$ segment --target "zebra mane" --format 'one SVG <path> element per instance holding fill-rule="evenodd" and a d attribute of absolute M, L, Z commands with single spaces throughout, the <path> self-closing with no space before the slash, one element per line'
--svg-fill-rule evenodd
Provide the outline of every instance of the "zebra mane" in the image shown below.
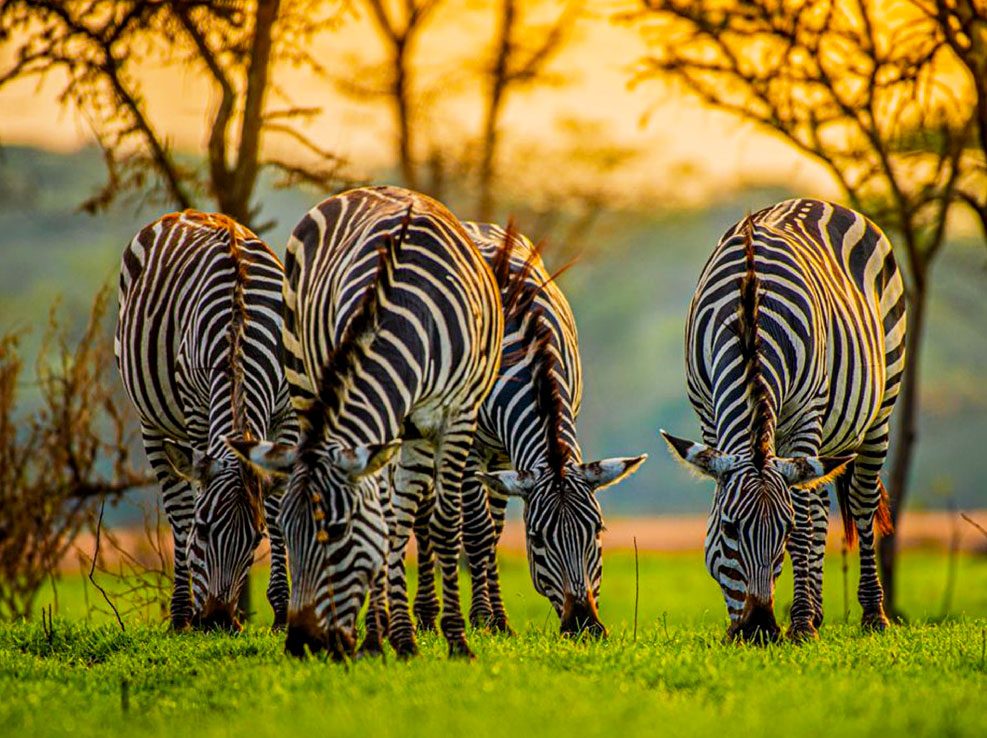
<path fill-rule="evenodd" d="M 754 466 L 760 470 L 774 453 L 775 414 L 771 404 L 770 390 L 761 368 L 761 340 L 757 327 L 758 314 L 760 305 L 759 284 L 755 263 L 754 222 L 749 212 L 741 224 L 745 254 L 745 272 L 740 281 L 740 304 L 738 310 L 738 328 L 737 332 L 742 354 L 746 362 L 748 383 L 751 388 L 754 406 L 752 426 L 753 438 L 752 449 Z"/>
<path fill-rule="evenodd" d="M 322 438 L 328 416 L 334 416 L 339 412 L 342 400 L 338 379 L 354 368 L 361 351 L 359 339 L 374 329 L 380 303 L 389 292 L 401 247 L 406 240 L 411 218 L 412 207 L 409 205 L 396 238 L 390 234 L 386 235 L 383 245 L 377 249 L 376 279 L 368 288 L 361 302 L 355 311 L 337 347 L 331 352 L 322 372 L 317 396 L 303 415 L 307 429 L 302 444 L 303 449 L 310 448 Z"/>
<path fill-rule="evenodd" d="M 537 403 L 540 411 L 546 422 L 547 436 L 547 456 L 550 469 L 558 476 L 562 476 L 566 465 L 572 456 L 573 450 L 561 433 L 567 419 L 566 408 L 559 381 L 560 362 L 557 350 L 554 345 L 552 326 L 541 309 L 536 308 L 533 313 L 530 325 L 534 335 L 534 365 L 532 370 L 535 383 Z"/>

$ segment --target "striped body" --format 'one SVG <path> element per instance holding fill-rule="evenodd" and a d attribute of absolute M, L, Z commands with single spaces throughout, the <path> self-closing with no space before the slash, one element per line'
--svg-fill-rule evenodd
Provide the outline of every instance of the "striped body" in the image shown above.
<path fill-rule="evenodd" d="M 390 640 L 400 654 L 415 652 L 404 588 L 402 556 L 409 532 L 394 524 L 388 498 L 389 487 L 377 473 L 400 440 L 402 461 L 425 465 L 438 481 L 430 526 L 443 574 L 445 606 L 441 625 L 453 653 L 468 654 L 458 596 L 456 562 L 461 536 L 461 481 L 479 407 L 496 376 L 503 325 L 494 278 L 455 218 L 436 201 L 398 187 L 356 189 L 324 201 L 301 220 L 289 241 L 284 285 L 286 369 L 293 404 L 303 420 L 304 439 L 292 461 L 281 517 L 288 547 L 293 586 L 289 614 L 289 651 L 328 646 L 337 657 L 348 653 L 353 645 L 356 617 L 369 589 L 373 589 L 365 650 L 377 650 L 387 625 L 383 566 L 386 555 L 390 569 Z M 391 481 L 400 494 L 407 482 L 397 473 Z"/>
<path fill-rule="evenodd" d="M 162 488 L 164 506 L 175 537 L 175 590 L 172 606 L 172 624 L 182 628 L 193 619 L 233 625 L 235 604 L 266 522 L 261 482 L 222 443 L 225 437 L 295 439 L 295 426 L 281 364 L 281 264 L 264 243 L 246 229 L 224 216 L 187 211 L 164 216 L 139 232 L 123 253 L 119 289 L 119 316 L 114 347 L 123 382 L 139 416 L 146 453 Z M 288 597 L 283 551 L 276 527 L 272 527 L 272 584 L 269 593 L 278 621 L 283 622 Z M 272 517 L 276 503 L 271 499 L 267 517 Z"/>
<path fill-rule="evenodd" d="M 529 568 L 535 589 L 549 599 L 560 616 L 564 632 L 584 629 L 603 632 L 596 610 L 602 573 L 601 547 L 602 513 L 594 491 L 634 471 L 644 458 L 606 460 L 584 465 L 575 427 L 582 396 L 581 365 L 575 321 L 567 301 L 529 240 L 494 225 L 468 222 L 463 224 L 488 263 L 497 271 L 507 248 L 509 257 L 500 286 L 506 316 L 500 375 L 481 409 L 476 440 L 469 460 L 464 488 L 464 545 L 472 574 L 473 596 L 470 614 L 473 625 L 509 630 L 500 592 L 495 549 L 503 527 L 508 494 L 518 494 L 523 498 Z M 420 627 L 427 627 L 435 612 L 427 531 L 421 524 L 416 531 L 419 544 L 419 588 L 415 609 Z"/>
<path fill-rule="evenodd" d="M 786 548 L 791 556 L 796 580 L 791 636 L 811 637 L 822 618 L 822 562 L 829 502 L 819 486 L 845 472 L 836 482 L 849 532 L 859 532 L 861 561 L 860 597 L 866 623 L 884 627 L 883 599 L 874 564 L 873 542 L 875 515 L 885 510 L 878 475 L 887 451 L 889 417 L 898 393 L 904 362 L 905 314 L 903 284 L 886 237 L 858 212 L 815 200 L 790 200 L 752 215 L 725 233 L 702 273 L 689 312 L 686 334 L 688 393 L 701 422 L 704 443 L 677 451 L 719 480 L 706 537 L 706 568 L 720 582 L 735 633 L 746 636 L 757 631 L 777 632 L 772 613 L 773 587 Z"/>

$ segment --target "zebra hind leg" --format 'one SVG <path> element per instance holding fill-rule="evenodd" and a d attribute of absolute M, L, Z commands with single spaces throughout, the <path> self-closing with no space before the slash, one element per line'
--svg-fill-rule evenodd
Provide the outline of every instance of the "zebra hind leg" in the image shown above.
<path fill-rule="evenodd" d="M 449 657 L 475 658 L 465 637 L 465 622 L 460 605 L 458 564 L 463 523 L 462 492 L 463 476 L 476 428 L 476 410 L 447 419 L 435 458 L 436 500 L 430 528 L 442 577 L 443 588 L 440 627 L 449 647 Z"/>
<path fill-rule="evenodd" d="M 385 636 L 388 632 L 388 619 L 386 573 L 382 567 L 371 585 L 370 599 L 366 619 L 366 634 L 357 652 L 356 658 L 361 658 L 382 655 Z"/>
<path fill-rule="evenodd" d="M 469 615 L 470 624 L 477 629 L 487 629 L 492 627 L 494 615 L 488 590 L 489 553 L 494 545 L 494 533 L 483 485 L 476 476 L 480 461 L 471 452 L 466 468 L 462 485 L 463 507 L 463 546 L 470 569 L 472 593 Z"/>
<path fill-rule="evenodd" d="M 401 446 L 400 459 L 392 475 L 391 506 L 388 520 L 389 540 L 387 584 L 390 614 L 388 626 L 388 637 L 399 658 L 405 658 L 416 655 L 418 651 L 414 629 L 409 609 L 405 563 L 405 552 L 423 497 L 428 493 L 433 459 L 431 446 L 425 440 L 406 440 Z"/>
<path fill-rule="evenodd" d="M 429 522 L 434 504 L 434 495 L 430 481 L 424 483 L 425 488 L 420 505 L 415 518 L 414 530 L 417 546 L 418 578 L 416 595 L 414 600 L 413 611 L 418 633 L 436 632 L 436 623 L 440 610 L 435 584 L 435 559 L 429 529 Z"/>
<path fill-rule="evenodd" d="M 891 527 L 884 490 L 879 477 L 888 446 L 888 423 L 886 421 L 868 432 L 853 464 L 852 476 L 849 481 L 848 499 L 850 509 L 859 539 L 860 577 L 858 588 L 858 599 L 863 609 L 862 626 L 865 630 L 884 631 L 890 623 L 884 611 L 884 598 L 883 591 L 877 572 L 875 545 L 875 519 L 881 527 Z"/>
<path fill-rule="evenodd" d="M 514 631 L 509 624 L 501 593 L 496 552 L 504 528 L 508 498 L 491 495 L 489 499 L 489 504 L 494 531 L 494 537 L 492 545 L 488 552 L 487 570 L 487 584 L 493 612 L 492 626 L 496 631 L 508 635 L 513 635 Z"/>

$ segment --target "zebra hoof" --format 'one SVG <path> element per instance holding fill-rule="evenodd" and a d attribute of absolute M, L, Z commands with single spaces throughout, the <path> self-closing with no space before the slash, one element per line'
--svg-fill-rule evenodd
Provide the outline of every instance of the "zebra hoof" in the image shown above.
<path fill-rule="evenodd" d="M 456 659 L 475 660 L 476 657 L 469 647 L 465 638 L 461 638 L 450 640 L 449 645 L 449 657 Z"/>
<path fill-rule="evenodd" d="M 413 640 L 402 640 L 396 642 L 392 640 L 392 647 L 394 648 L 397 658 L 401 660 L 407 660 L 417 656 L 419 652 L 417 645 Z"/>
<path fill-rule="evenodd" d="M 373 658 L 382 657 L 384 652 L 382 641 L 375 639 L 365 639 L 359 648 L 355 656 L 355 660 L 361 660 L 369 658 Z"/>
<path fill-rule="evenodd" d="M 795 644 L 801 644 L 818 639 L 819 635 L 817 630 L 812 623 L 802 623 L 796 624 L 792 623 L 785 637 L 791 642 Z"/>
<path fill-rule="evenodd" d="M 507 620 L 506 616 L 495 616 L 491 622 L 490 626 L 494 632 L 500 635 L 512 637 L 516 634 L 509 624 Z"/>
<path fill-rule="evenodd" d="M 436 632 L 436 618 L 435 614 L 430 616 L 416 616 L 416 629 L 418 633 L 432 633 Z"/>
<path fill-rule="evenodd" d="M 883 608 L 873 612 L 864 613 L 861 622 L 863 630 L 867 632 L 883 632 L 889 627 L 890 622 L 883 612 Z"/>
<path fill-rule="evenodd" d="M 495 629 L 494 617 L 492 611 L 479 611 L 475 612 L 470 612 L 470 626 L 477 630 L 489 630 L 491 631 Z"/>
<path fill-rule="evenodd" d="M 271 631 L 274 633 L 284 632 L 287 626 L 287 619 L 286 615 L 284 616 L 276 615 L 271 627 Z"/>

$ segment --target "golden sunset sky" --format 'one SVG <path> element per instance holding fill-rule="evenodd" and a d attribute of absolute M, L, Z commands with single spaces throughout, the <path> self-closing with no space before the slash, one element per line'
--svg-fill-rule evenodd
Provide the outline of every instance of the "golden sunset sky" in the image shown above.
<path fill-rule="evenodd" d="M 707 110 L 685 94 L 653 81 L 629 90 L 636 62 L 647 50 L 636 28 L 610 20 L 618 5 L 591 2 L 594 14 L 580 21 L 575 37 L 551 67 L 566 77 L 566 84 L 522 90 L 510 99 L 505 116 L 505 149 L 545 151 L 546 162 L 565 135 L 563 121 L 578 119 L 586 123 L 582 130 L 599 130 L 613 142 L 638 151 L 611 184 L 620 192 L 668 194 L 690 202 L 715 196 L 716 192 L 759 183 L 780 183 L 809 195 L 835 197 L 838 192 L 824 171 L 782 142 L 728 116 Z M 443 4 L 420 39 L 415 56 L 418 92 L 439 90 L 429 116 L 419 121 L 419 131 L 446 146 L 464 146 L 477 134 L 481 107 L 476 72 L 488 58 L 495 17 L 490 8 L 460 12 L 456 2 Z M 320 145 L 345 156 L 364 177 L 392 163 L 392 120 L 383 101 L 358 102 L 344 96 L 332 83 L 304 70 L 276 67 L 275 80 L 295 105 L 322 105 L 323 113 L 306 130 Z M 0 143 L 25 144 L 63 151 L 75 150 L 92 140 L 85 123 L 75 110 L 60 107 L 55 98 L 59 80 L 53 78 L 44 84 L 25 80 L 0 91 Z M 201 152 L 207 139 L 204 123 L 215 98 L 200 70 L 161 65 L 151 60 L 141 68 L 140 77 L 152 117 L 176 149 Z M 366 17 L 350 10 L 338 28 L 318 35 L 312 52 L 340 80 L 356 76 L 361 65 L 381 59 L 383 50 Z M 264 146 L 297 154 L 292 143 L 268 135 Z M 0 53 L 3 68 L 10 64 L 10 47 Z"/>

